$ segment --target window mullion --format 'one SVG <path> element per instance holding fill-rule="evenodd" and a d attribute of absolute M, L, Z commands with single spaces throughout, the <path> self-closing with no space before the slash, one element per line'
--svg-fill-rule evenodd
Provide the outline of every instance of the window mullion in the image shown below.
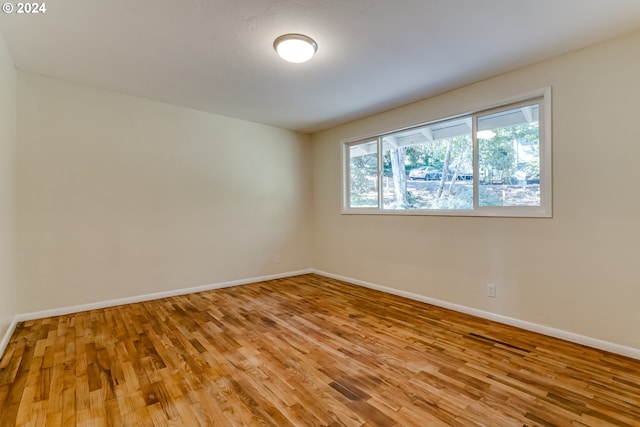
<path fill-rule="evenodd" d="M 383 184 L 384 174 L 384 159 L 383 148 L 382 137 L 377 137 L 378 169 L 378 210 L 382 210 L 383 206 L 384 188 Z"/>
<path fill-rule="evenodd" d="M 473 177 L 473 208 L 474 210 L 478 209 L 479 205 L 479 181 L 480 177 L 479 170 L 478 149 L 477 132 L 477 115 L 473 113 L 472 118 L 472 155 Z"/>

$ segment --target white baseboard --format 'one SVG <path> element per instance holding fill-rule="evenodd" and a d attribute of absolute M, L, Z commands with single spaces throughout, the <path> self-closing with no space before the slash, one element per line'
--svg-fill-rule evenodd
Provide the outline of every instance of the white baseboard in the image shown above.
<path fill-rule="evenodd" d="M 485 311 L 436 299 L 396 289 L 374 284 L 368 282 L 313 269 L 314 273 L 360 286 L 407 298 L 440 307 L 513 326 L 526 330 L 561 339 L 594 348 L 629 357 L 640 360 L 640 349 L 626 346 L 546 326 Z"/>
<path fill-rule="evenodd" d="M 271 275 L 218 283 L 194 287 L 129 297 L 73 306 L 64 307 L 34 312 L 19 314 L 15 316 L 10 326 L 0 341 L 0 359 L 8 345 L 10 338 L 19 322 L 63 315 L 133 303 L 155 300 L 168 297 L 200 292 L 204 291 L 241 285 L 313 273 L 313 269 L 307 269 Z"/>
<path fill-rule="evenodd" d="M 10 339 L 12 335 L 15 330 L 18 323 L 18 320 L 14 317 L 12 321 L 1 340 L 0 341 L 0 357 L 1 359 L 9 343 Z"/>
<path fill-rule="evenodd" d="M 160 299 L 175 296 L 241 285 L 295 276 L 299 275 L 313 273 L 311 269 L 302 270 L 245 279 L 230 281 L 200 286 L 135 296 L 99 302 L 40 311 L 28 313 L 20 314 L 16 316 L 18 322 L 56 316 L 121 305 Z"/>
<path fill-rule="evenodd" d="M 360 280 L 338 275 L 315 269 L 306 269 L 273 275 L 251 278 L 162 292 L 86 304 L 59 308 L 16 315 L 9 327 L 0 341 L 0 358 L 4 354 L 10 339 L 16 327 L 19 322 L 57 316 L 120 305 L 153 300 L 174 296 L 259 282 L 313 273 L 391 294 L 464 313 L 546 335 L 640 360 L 640 349 L 630 347 L 542 325 L 485 311 L 383 286 Z"/>

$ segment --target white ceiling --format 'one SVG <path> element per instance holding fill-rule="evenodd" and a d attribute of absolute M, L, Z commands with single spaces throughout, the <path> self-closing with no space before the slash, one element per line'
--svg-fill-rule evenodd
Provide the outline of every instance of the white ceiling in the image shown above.
<path fill-rule="evenodd" d="M 312 132 L 423 98 L 601 41 L 640 28 L 640 0 L 238 0 L 56 0 L 47 2 L 45 15 L 0 14 L 0 28 L 17 68 L 72 81 L 183 106 L 300 131 Z M 276 36 L 292 32 L 304 33 L 315 39 L 320 47 L 316 56 L 306 64 L 293 64 L 280 60 L 271 46 Z"/>

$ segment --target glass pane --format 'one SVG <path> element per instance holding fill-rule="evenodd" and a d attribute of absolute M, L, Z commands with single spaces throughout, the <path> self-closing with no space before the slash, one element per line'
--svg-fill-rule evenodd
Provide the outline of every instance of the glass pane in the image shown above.
<path fill-rule="evenodd" d="M 356 144 L 349 146 L 349 177 L 350 193 L 349 207 L 378 207 L 378 155 L 377 140 Z"/>
<path fill-rule="evenodd" d="M 471 122 L 471 118 L 462 118 L 432 124 L 398 132 L 383 137 L 383 209 L 473 209 L 473 176 Z"/>
<path fill-rule="evenodd" d="M 479 206 L 540 206 L 540 179 L 539 108 L 538 103 L 484 116 L 478 117 L 477 127 L 479 171 Z"/>

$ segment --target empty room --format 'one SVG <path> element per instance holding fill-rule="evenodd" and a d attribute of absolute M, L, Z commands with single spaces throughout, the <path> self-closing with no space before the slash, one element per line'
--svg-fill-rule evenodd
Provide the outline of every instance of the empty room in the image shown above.
<path fill-rule="evenodd" d="M 0 14 L 0 427 L 71 426 L 103 427 L 308 426 L 640 426 L 640 195 L 640 139 L 633 127 L 640 114 L 640 4 L 639 0 L 540 0 L 532 3 L 503 0 L 136 0 L 63 0 L 48 2 L 4 2 Z"/>

